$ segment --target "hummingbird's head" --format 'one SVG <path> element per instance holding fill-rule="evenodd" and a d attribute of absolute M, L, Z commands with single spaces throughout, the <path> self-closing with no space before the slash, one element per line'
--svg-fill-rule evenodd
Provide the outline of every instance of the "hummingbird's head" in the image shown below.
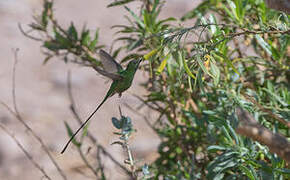
<path fill-rule="evenodd" d="M 141 57 L 140 59 L 131 61 L 129 63 L 127 66 L 128 71 L 130 69 L 131 70 L 135 70 L 136 71 L 139 65 L 142 60 Z"/>

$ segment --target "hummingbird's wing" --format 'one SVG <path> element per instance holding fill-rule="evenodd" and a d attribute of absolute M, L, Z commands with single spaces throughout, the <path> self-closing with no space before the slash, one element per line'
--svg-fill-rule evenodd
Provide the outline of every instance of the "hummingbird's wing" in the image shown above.
<path fill-rule="evenodd" d="M 93 68 L 100 74 L 109 78 L 113 80 L 122 80 L 123 78 L 124 77 L 117 73 L 123 70 L 122 66 L 113 59 L 109 54 L 102 50 L 100 50 L 99 53 L 101 64 L 102 62 L 103 69 L 102 69 L 97 66 L 94 66 L 93 64 Z"/>
<path fill-rule="evenodd" d="M 98 73 L 113 80 L 113 81 L 116 80 L 122 80 L 123 78 L 124 77 L 116 73 L 112 73 L 105 71 L 101 69 L 96 66 L 92 66 Z"/>
<path fill-rule="evenodd" d="M 105 71 L 111 73 L 116 73 L 121 71 L 122 70 L 123 70 L 122 66 L 117 62 L 114 59 L 114 58 L 109 55 L 109 54 L 102 50 L 99 51 L 100 59 L 100 60 L 103 66 L 104 70 Z"/>

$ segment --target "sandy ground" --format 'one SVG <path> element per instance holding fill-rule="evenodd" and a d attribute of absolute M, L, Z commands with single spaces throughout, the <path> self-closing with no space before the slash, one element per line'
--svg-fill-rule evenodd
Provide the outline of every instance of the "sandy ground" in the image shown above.
<path fill-rule="evenodd" d="M 89 179 L 94 176 L 84 166 L 75 147 L 71 146 L 63 156 L 59 153 L 64 144 L 68 139 L 63 121 L 68 121 L 75 130 L 78 126 L 69 109 L 69 101 L 67 93 L 66 81 L 68 68 L 72 70 L 72 83 L 74 95 L 81 117 L 85 118 L 103 98 L 110 84 L 103 78 L 99 76 L 91 69 L 72 65 L 68 66 L 57 59 L 53 59 L 46 66 L 41 65 L 44 58 L 41 52 L 40 44 L 23 36 L 17 28 L 17 22 L 26 25 L 32 22 L 32 15 L 40 11 L 41 5 L 41 0 L 0 0 L 0 100 L 12 108 L 12 80 L 13 54 L 12 49 L 19 48 L 19 61 L 16 76 L 16 90 L 17 102 L 21 116 L 37 135 L 41 137 L 69 179 Z M 100 44 L 110 45 L 115 37 L 114 32 L 110 27 L 114 25 L 127 23 L 123 17 L 125 10 L 121 7 L 107 9 L 106 4 L 113 1 L 99 0 L 55 0 L 55 15 L 61 24 L 68 25 L 72 19 L 80 30 L 84 23 L 93 30 L 100 28 Z M 28 180 L 41 179 L 42 175 L 30 162 L 12 139 L 0 129 L 0 180 Z M 115 96 L 107 101 L 94 117 L 90 125 L 90 130 L 102 145 L 118 160 L 122 163 L 125 157 L 121 147 L 109 145 L 118 138 L 112 134 L 114 130 L 110 120 L 112 116 L 119 117 L 118 106 L 126 102 L 135 106 L 141 103 L 128 92 L 120 99 Z M 40 145 L 6 109 L 0 106 L 0 123 L 10 130 L 33 157 L 47 172 L 52 179 L 62 179 L 51 162 L 43 151 Z M 135 157 L 140 160 L 140 164 L 149 163 L 155 159 L 159 140 L 155 133 L 148 127 L 142 118 L 123 106 L 123 113 L 131 117 L 137 131 L 129 142 Z M 180 17 L 185 12 L 191 9 L 197 1 L 181 0 L 169 0 L 161 17 L 175 16 Z M 118 179 L 125 178 L 124 173 L 106 158 L 103 159 L 109 179 Z M 141 95 L 147 94 L 138 84 L 146 77 L 139 71 L 137 77 L 129 91 Z M 96 166 L 95 154 L 93 150 L 87 157 Z M 148 115 L 153 114 L 143 108 L 141 112 Z M 130 4 L 131 9 L 139 8 L 137 4 Z M 83 148 L 88 148 L 91 144 L 86 141 Z M 84 172 L 88 177 L 83 176 L 78 170 Z M 154 115 L 148 118 L 154 120 Z"/>

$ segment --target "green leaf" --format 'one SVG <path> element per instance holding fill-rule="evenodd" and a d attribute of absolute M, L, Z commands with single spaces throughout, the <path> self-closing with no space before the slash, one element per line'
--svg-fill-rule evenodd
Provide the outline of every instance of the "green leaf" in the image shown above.
<path fill-rule="evenodd" d="M 168 58 L 169 60 L 170 54 L 167 54 L 163 60 L 162 61 L 157 70 L 158 73 L 161 73 L 164 69 L 167 63 Z"/>
<path fill-rule="evenodd" d="M 174 61 L 172 56 L 169 56 L 169 59 L 167 61 L 167 71 L 170 77 L 173 78 L 176 76 L 176 71 L 177 63 Z"/>
<path fill-rule="evenodd" d="M 126 4 L 131 2 L 135 0 L 119 0 L 121 1 L 116 1 L 112 3 L 111 3 L 108 5 L 106 6 L 109 7 L 118 6 Z"/>
<path fill-rule="evenodd" d="M 199 66 L 198 70 L 197 77 L 195 81 L 195 84 L 198 84 L 200 89 L 204 94 L 205 90 L 203 83 L 202 70 Z"/>
<path fill-rule="evenodd" d="M 139 25 L 143 28 L 145 28 L 145 26 L 141 19 L 132 11 L 126 6 L 124 6 L 127 11 L 131 14 L 137 23 Z"/>
<path fill-rule="evenodd" d="M 240 76 L 241 76 L 239 72 L 234 66 L 231 60 L 227 57 L 221 53 L 220 53 L 216 51 L 212 53 L 215 55 L 217 55 L 223 58 L 223 59 L 227 64 L 227 65 L 231 67 L 235 73 L 236 73 Z"/>
<path fill-rule="evenodd" d="M 44 59 L 43 64 L 44 65 L 54 56 L 51 55 L 46 55 L 48 56 Z"/>
<path fill-rule="evenodd" d="M 231 0 L 227 0 L 227 2 L 231 10 L 232 14 L 235 18 L 237 20 L 239 20 L 238 13 L 238 11 L 237 13 L 238 9 L 235 3 Z"/>
<path fill-rule="evenodd" d="M 59 49 L 66 49 L 70 47 L 71 45 L 71 41 L 64 36 L 55 29 L 54 30 L 55 38 L 55 42 L 59 44 Z"/>
<path fill-rule="evenodd" d="M 158 48 L 151 50 L 151 51 L 143 56 L 145 60 L 147 60 L 154 55 L 159 51 L 159 48 Z"/>
<path fill-rule="evenodd" d="M 148 100 L 146 101 L 150 102 L 153 101 L 151 102 L 156 101 L 164 101 L 166 99 L 166 95 L 164 93 L 158 92 L 151 92 L 148 97 Z"/>
<path fill-rule="evenodd" d="M 210 115 L 216 115 L 218 113 L 214 112 L 216 111 L 206 110 L 201 111 L 205 114 Z"/>
<path fill-rule="evenodd" d="M 198 61 L 199 66 L 203 71 L 204 72 L 207 74 L 211 75 L 207 70 L 205 66 L 204 65 L 204 64 L 201 59 L 200 55 L 197 55 L 196 57 L 197 63 Z"/>
<path fill-rule="evenodd" d="M 225 138 L 229 141 L 227 142 L 232 142 L 232 138 L 229 133 L 227 129 L 227 128 L 224 127 L 226 126 L 222 126 L 222 129 L 221 127 L 223 134 L 224 132 Z"/>
<path fill-rule="evenodd" d="M 215 180 L 223 180 L 224 176 L 224 173 L 219 173 L 212 179 Z"/>
<path fill-rule="evenodd" d="M 114 117 L 112 118 L 112 122 L 115 128 L 120 129 L 122 128 L 122 124 L 121 121 Z"/>
<path fill-rule="evenodd" d="M 63 47 L 58 43 L 54 41 L 45 41 L 43 45 L 44 47 L 52 51 L 55 51 L 63 49 Z"/>
<path fill-rule="evenodd" d="M 220 31 L 217 25 L 210 25 L 210 29 L 212 34 L 215 35 L 219 34 L 220 32 Z M 209 19 L 210 24 L 217 24 L 215 16 L 212 14 L 210 14 Z"/>
<path fill-rule="evenodd" d="M 114 40 L 115 41 L 126 41 L 132 43 L 130 42 L 134 42 L 137 40 L 130 37 L 120 37 Z"/>
<path fill-rule="evenodd" d="M 176 19 L 174 17 L 170 17 L 159 21 L 157 24 L 157 26 L 158 26 L 166 22 L 172 21 L 176 21 Z"/>
<path fill-rule="evenodd" d="M 72 137 L 74 133 L 73 132 L 72 130 L 66 121 L 64 121 L 65 126 L 67 130 L 67 132 L 70 138 Z M 75 146 L 80 147 L 81 145 L 80 141 L 79 143 L 74 137 L 72 140 L 72 142 Z"/>
<path fill-rule="evenodd" d="M 92 51 L 96 51 L 94 50 L 98 49 L 96 46 L 98 42 L 99 32 L 99 30 L 96 30 L 94 39 L 92 39 L 94 40 L 90 42 L 89 49 Z"/>
<path fill-rule="evenodd" d="M 42 15 L 42 19 L 41 23 L 42 27 L 44 27 L 46 29 L 48 22 L 47 11 L 43 11 Z"/>
<path fill-rule="evenodd" d="M 235 16 L 223 3 L 222 6 L 225 11 L 230 17 L 231 19 L 235 20 Z"/>
<path fill-rule="evenodd" d="M 68 34 L 71 39 L 76 41 L 77 39 L 78 41 L 78 34 L 75 27 L 73 23 L 72 22 L 68 30 Z"/>
<path fill-rule="evenodd" d="M 219 82 L 220 76 L 220 71 L 218 67 L 217 66 L 214 61 L 210 61 L 211 73 L 213 76 L 214 80 L 214 84 L 217 86 Z"/>
<path fill-rule="evenodd" d="M 135 54 L 130 54 L 124 57 L 121 61 L 121 63 L 123 63 L 127 61 L 132 59 L 136 59 L 140 57 L 140 55 L 138 54 L 133 53 Z"/>
<path fill-rule="evenodd" d="M 85 125 L 83 129 L 83 132 L 81 138 L 82 139 L 87 136 L 88 132 L 89 123 Z"/>
<path fill-rule="evenodd" d="M 120 51 L 124 49 L 124 47 L 119 47 L 119 48 L 113 51 L 113 52 L 112 56 L 115 60 L 116 58 L 120 52 Z"/>
<path fill-rule="evenodd" d="M 88 48 L 92 51 L 94 51 L 96 49 L 96 45 L 98 41 L 98 39 L 93 39 L 95 40 L 91 41 Z"/>
<path fill-rule="evenodd" d="M 151 30 L 153 29 L 151 28 L 154 23 L 155 22 L 151 22 L 153 21 L 150 15 L 150 14 L 145 11 L 143 11 L 143 19 L 146 31 L 149 32 L 153 33 Z"/>
<path fill-rule="evenodd" d="M 81 39 L 81 44 L 87 47 L 89 46 L 90 38 L 90 34 L 88 30 L 86 30 L 82 32 Z"/>
<path fill-rule="evenodd" d="M 255 180 L 255 176 L 251 170 L 244 166 L 239 166 L 239 169 L 241 169 L 241 171 L 245 173 L 250 180 Z"/>
<path fill-rule="evenodd" d="M 43 28 L 44 26 L 45 30 L 48 24 L 48 21 L 49 17 L 47 16 L 51 15 L 47 13 L 52 13 L 52 9 L 53 3 L 48 1 L 44 1 L 44 9 L 42 13 L 41 20 L 41 24 Z"/>
<path fill-rule="evenodd" d="M 260 35 L 256 34 L 255 37 L 260 46 L 267 52 L 267 54 L 273 57 L 273 59 L 278 60 L 279 60 L 280 56 L 278 51 L 276 49 L 266 42 L 265 41 Z"/>
<path fill-rule="evenodd" d="M 207 148 L 207 152 L 208 151 L 211 153 L 218 151 L 224 151 L 228 148 L 222 146 L 214 145 L 210 146 Z"/>
<path fill-rule="evenodd" d="M 131 51 L 140 46 L 143 44 L 143 39 L 140 39 L 136 41 L 131 44 L 128 48 L 129 51 Z"/>
<path fill-rule="evenodd" d="M 183 66 L 186 72 L 191 78 L 196 79 L 195 75 L 193 74 L 189 68 L 183 55 L 182 56 L 180 52 L 179 55 L 181 59 L 182 57 Z"/>
<path fill-rule="evenodd" d="M 227 128 L 233 137 L 235 141 L 236 144 L 239 145 L 239 141 L 238 137 L 236 133 L 228 121 L 227 121 L 226 125 L 227 123 Z"/>
<path fill-rule="evenodd" d="M 282 98 L 269 90 L 265 88 L 262 89 L 267 92 L 269 94 L 283 106 L 285 107 L 289 106 L 289 104 L 282 100 Z"/>
<path fill-rule="evenodd" d="M 290 169 L 282 168 L 275 168 L 274 171 L 284 174 L 286 174 L 290 175 Z"/>

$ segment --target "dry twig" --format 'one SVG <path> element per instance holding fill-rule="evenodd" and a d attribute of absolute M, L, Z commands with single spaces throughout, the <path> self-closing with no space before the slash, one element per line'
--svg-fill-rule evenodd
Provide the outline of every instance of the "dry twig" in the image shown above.
<path fill-rule="evenodd" d="M 21 144 L 16 138 L 13 133 L 10 132 L 6 127 L 1 124 L 0 123 L 0 128 L 8 135 L 12 138 L 17 145 L 22 151 L 29 160 L 30 161 L 31 161 L 34 166 L 43 174 L 43 176 L 49 180 L 51 180 L 51 179 L 47 174 L 43 168 L 35 161 L 34 160 L 32 156 Z"/>
<path fill-rule="evenodd" d="M 48 148 L 42 140 L 30 127 L 24 120 L 20 114 L 18 110 L 16 98 L 15 77 L 16 79 L 16 70 L 18 59 L 17 55 L 18 49 L 17 49 L 15 50 L 14 51 L 14 62 L 13 66 L 12 85 L 12 94 L 14 111 L 7 105 L 5 103 L 1 102 L 2 105 L 11 113 L 12 113 L 15 117 L 26 129 L 41 145 L 41 146 L 44 151 L 48 156 L 56 168 L 57 170 L 64 180 L 67 180 L 67 177 L 59 166 L 50 152 Z"/>

